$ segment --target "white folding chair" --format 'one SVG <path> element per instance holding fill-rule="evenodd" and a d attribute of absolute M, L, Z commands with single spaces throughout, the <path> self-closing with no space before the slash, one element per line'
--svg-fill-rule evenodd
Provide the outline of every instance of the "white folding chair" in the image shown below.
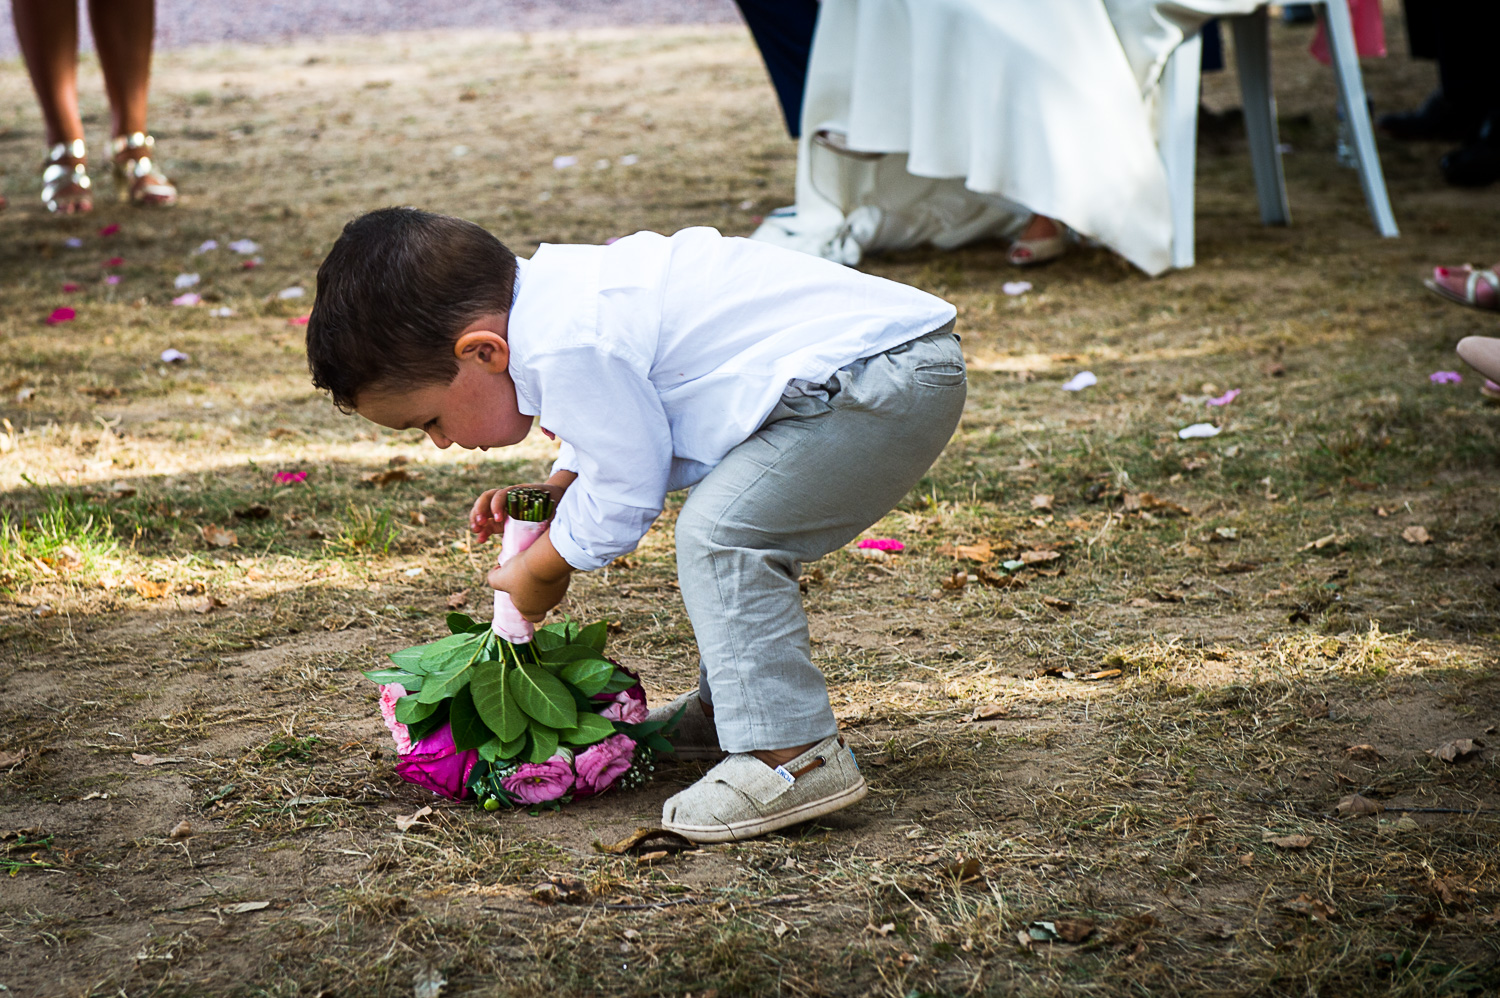
<path fill-rule="evenodd" d="M 1224 19 L 1232 30 L 1250 153 L 1262 220 L 1265 225 L 1288 225 L 1290 216 L 1280 151 L 1274 93 L 1271 85 L 1268 8 L 1264 4 L 1252 13 Z M 1201 36 L 1195 35 L 1176 48 L 1163 72 L 1161 151 L 1168 178 L 1173 219 L 1173 266 L 1182 268 L 1194 266 L 1194 193 L 1200 80 Z M 1389 238 L 1399 236 L 1378 158 L 1347 0 L 1320 0 L 1324 8 L 1340 107 L 1353 136 L 1358 170 L 1370 212 L 1379 235 Z"/>

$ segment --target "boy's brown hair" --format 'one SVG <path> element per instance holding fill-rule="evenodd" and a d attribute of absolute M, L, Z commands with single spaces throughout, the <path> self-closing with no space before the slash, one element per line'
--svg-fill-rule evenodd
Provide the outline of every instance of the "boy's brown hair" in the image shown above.
<path fill-rule="evenodd" d="M 339 409 L 352 411 L 364 391 L 397 391 L 451 382 L 459 367 L 452 348 L 460 331 L 482 315 L 510 311 L 516 272 L 516 257 L 497 238 L 473 222 L 411 208 L 384 208 L 349 222 L 318 270 L 316 299 L 307 326 L 306 349 L 314 387 L 328 390 Z"/>

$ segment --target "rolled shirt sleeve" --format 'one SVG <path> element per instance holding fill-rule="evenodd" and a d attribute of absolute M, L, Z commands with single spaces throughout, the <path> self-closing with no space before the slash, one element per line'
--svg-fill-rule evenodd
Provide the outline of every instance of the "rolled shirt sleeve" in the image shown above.
<path fill-rule="evenodd" d="M 649 363 L 621 349 L 597 342 L 546 353 L 536 371 L 543 401 L 541 422 L 564 443 L 554 467 L 575 472 L 578 476 L 559 505 L 548 535 L 559 555 L 576 570 L 594 570 L 633 550 L 663 508 L 671 469 L 672 433 L 661 400 L 649 377 Z"/>
<path fill-rule="evenodd" d="M 571 472 L 577 474 L 579 468 L 577 454 L 573 447 L 564 440 L 559 440 L 560 447 L 556 458 L 551 468 L 550 474 L 555 474 L 561 471 Z"/>

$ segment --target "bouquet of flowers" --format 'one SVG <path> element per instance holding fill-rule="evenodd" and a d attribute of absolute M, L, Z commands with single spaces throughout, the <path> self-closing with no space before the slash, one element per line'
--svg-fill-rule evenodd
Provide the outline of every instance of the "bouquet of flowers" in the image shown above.
<path fill-rule="evenodd" d="M 392 667 L 363 673 L 381 686 L 380 708 L 397 746 L 397 774 L 442 796 L 464 800 L 472 791 L 485 808 L 558 806 L 570 800 L 594 796 L 617 785 L 635 788 L 650 778 L 656 753 L 672 751 L 662 731 L 668 722 L 647 722 L 646 697 L 637 676 L 604 656 L 607 626 L 601 621 L 582 628 L 570 619 L 536 628 L 516 611 L 505 593 L 497 592 L 495 620 L 486 625 L 458 612 L 447 614 L 450 636 L 391 654 Z M 553 506 L 550 494 L 538 489 L 511 489 L 506 498 L 507 519 L 500 554 L 501 564 L 529 546 L 546 528 Z"/>

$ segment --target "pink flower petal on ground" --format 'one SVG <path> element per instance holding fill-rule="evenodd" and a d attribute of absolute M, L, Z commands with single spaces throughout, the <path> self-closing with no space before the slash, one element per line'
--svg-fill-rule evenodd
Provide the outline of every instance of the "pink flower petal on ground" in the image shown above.
<path fill-rule="evenodd" d="M 175 306 L 194 306 L 200 304 L 202 300 L 201 296 L 195 293 L 189 292 L 172 299 L 171 304 Z"/>
<path fill-rule="evenodd" d="M 274 481 L 278 484 L 297 484 L 305 481 L 308 476 L 307 471 L 281 471 L 274 474 Z"/>
<path fill-rule="evenodd" d="M 65 293 L 72 293 L 80 290 L 80 285 L 73 282 L 64 282 L 62 285 L 62 291 Z"/>
<path fill-rule="evenodd" d="M 310 315 L 306 316 L 295 317 L 288 320 L 288 324 L 295 325 L 307 325 L 310 319 Z"/>
<path fill-rule="evenodd" d="M 122 227 L 116 223 L 111 223 L 101 228 L 98 234 L 102 237 L 110 236 L 118 233 Z"/>
<path fill-rule="evenodd" d="M 1206 400 L 1206 404 L 1210 406 L 1224 406 L 1230 403 L 1241 393 L 1241 389 L 1231 389 L 1220 396 Z"/>
<path fill-rule="evenodd" d="M 1435 384 L 1456 384 L 1462 382 L 1462 376 L 1458 372 L 1450 371 L 1436 371 L 1429 375 L 1429 380 Z"/>
<path fill-rule="evenodd" d="M 119 267 L 123 265 L 124 261 L 122 257 L 115 256 L 110 258 L 103 263 L 102 266 L 109 268 Z"/>
<path fill-rule="evenodd" d="M 904 550 L 905 546 L 903 542 L 890 538 L 869 538 L 859 541 L 857 545 L 858 549 L 875 550 L 889 552 L 899 552 Z"/>
<path fill-rule="evenodd" d="M 120 283 L 121 279 L 120 275 L 111 274 L 106 276 L 105 279 L 106 284 L 111 285 L 117 285 Z"/>
<path fill-rule="evenodd" d="M 55 325 L 61 323 L 73 321 L 76 317 L 76 311 L 70 307 L 60 307 L 52 312 L 45 321 L 48 325 Z"/>
<path fill-rule="evenodd" d="M 241 265 L 243 269 L 253 269 L 261 265 L 263 261 L 258 257 L 249 260 L 243 261 Z"/>

